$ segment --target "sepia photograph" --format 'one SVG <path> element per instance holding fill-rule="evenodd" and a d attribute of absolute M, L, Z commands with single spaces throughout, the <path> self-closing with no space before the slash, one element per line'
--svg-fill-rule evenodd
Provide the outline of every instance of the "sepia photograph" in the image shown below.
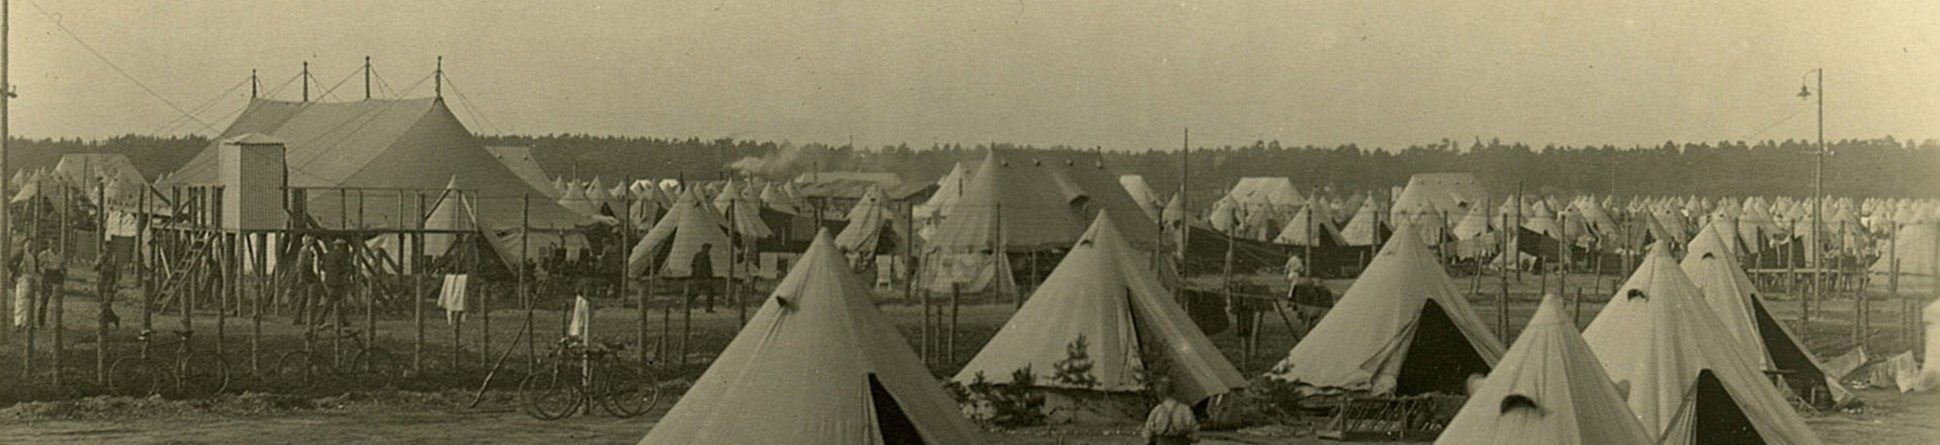
<path fill-rule="evenodd" d="M 454 0 L 0 0 L 0 444 L 577 444 L 702 445 L 1940 444 L 1940 242 L 1940 1 L 1607 2 L 830 0 L 566 1 Z"/>

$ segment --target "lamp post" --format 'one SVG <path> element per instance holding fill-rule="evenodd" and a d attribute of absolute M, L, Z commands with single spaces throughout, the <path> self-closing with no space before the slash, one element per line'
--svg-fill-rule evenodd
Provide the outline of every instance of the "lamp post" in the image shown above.
<path fill-rule="evenodd" d="M 1817 133 L 1818 145 L 1815 151 L 1814 184 L 1812 200 L 1812 209 L 1811 244 L 1807 246 L 1811 259 L 1811 294 L 1809 299 L 1802 299 L 1803 314 L 1801 335 L 1809 336 L 1810 308 L 1811 301 L 1822 299 L 1823 247 L 1821 228 L 1823 221 L 1823 207 L 1824 163 L 1828 152 L 1824 139 L 1823 68 L 1814 68 L 1804 75 L 1814 75 L 1817 82 L 1817 94 L 1805 85 L 1803 75 L 1801 88 L 1798 94 L 1800 98 L 1815 98 L 1817 102 Z"/>

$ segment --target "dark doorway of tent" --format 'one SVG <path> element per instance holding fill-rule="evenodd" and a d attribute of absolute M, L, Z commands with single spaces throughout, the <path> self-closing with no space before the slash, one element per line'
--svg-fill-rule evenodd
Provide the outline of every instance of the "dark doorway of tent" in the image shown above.
<path fill-rule="evenodd" d="M 1700 372 L 1694 389 L 1695 405 L 1693 416 L 1694 444 L 1761 444 L 1765 443 L 1739 405 L 1709 368 Z"/>
<path fill-rule="evenodd" d="M 873 408 L 879 430 L 884 444 L 925 444 L 916 427 L 890 393 L 879 381 L 876 374 L 870 372 L 868 379 Z"/>
<path fill-rule="evenodd" d="M 1491 368 L 1470 343 L 1468 339 L 1436 301 L 1429 299 L 1423 305 L 1409 346 L 1397 377 L 1395 395 L 1408 396 L 1437 392 L 1449 394 L 1466 394 L 1468 377 L 1472 374 L 1486 375 Z"/>
<path fill-rule="evenodd" d="M 1825 376 L 1818 366 L 1781 327 L 1764 306 L 1758 297 L 1750 299 L 1755 313 L 1758 333 L 1771 361 L 1771 366 L 1781 372 L 1790 393 L 1795 394 L 1819 408 L 1829 408 L 1835 403 L 1826 384 Z"/>

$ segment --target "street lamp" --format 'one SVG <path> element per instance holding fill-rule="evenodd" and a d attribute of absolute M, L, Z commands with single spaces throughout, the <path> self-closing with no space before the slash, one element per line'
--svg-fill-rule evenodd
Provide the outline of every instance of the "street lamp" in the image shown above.
<path fill-rule="evenodd" d="M 1823 247 L 1821 228 L 1823 221 L 1823 189 L 1824 175 L 1823 168 L 1828 151 L 1824 139 L 1823 68 L 1814 68 L 1801 76 L 1802 85 L 1797 97 L 1803 99 L 1816 97 L 1817 103 L 1818 126 L 1817 131 L 1818 145 L 1815 151 L 1814 184 L 1812 200 L 1813 208 L 1811 234 L 1811 243 L 1808 247 L 1812 265 L 1812 293 L 1809 299 L 1802 299 L 1801 305 L 1803 310 L 1801 335 L 1809 335 L 1810 301 L 1822 298 Z M 1816 75 L 1817 95 L 1804 83 L 1805 77 Z"/>

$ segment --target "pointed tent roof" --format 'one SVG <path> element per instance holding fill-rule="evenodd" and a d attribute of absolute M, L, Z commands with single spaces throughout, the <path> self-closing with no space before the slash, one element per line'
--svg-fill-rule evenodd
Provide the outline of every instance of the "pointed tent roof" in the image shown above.
<path fill-rule="evenodd" d="M 1342 230 L 1341 235 L 1348 246 L 1370 246 L 1375 245 L 1378 234 L 1378 213 L 1376 200 L 1369 199 L 1364 201 L 1361 207 Z"/>
<path fill-rule="evenodd" d="M 962 196 L 966 185 L 972 180 L 972 172 L 960 161 L 953 164 L 951 171 L 936 181 L 938 188 L 925 202 L 915 208 L 916 216 L 922 218 L 929 218 L 946 217 L 951 206 Z"/>
<path fill-rule="evenodd" d="M 1485 206 L 1488 201 L 1488 191 L 1472 173 L 1424 173 L 1413 175 L 1401 193 L 1396 199 L 1390 216 L 1395 219 L 1427 213 L 1435 213 L 1451 215 L 1465 215 L 1472 207 Z"/>
<path fill-rule="evenodd" d="M 988 381 L 1006 383 L 1014 370 L 1029 367 L 1040 376 L 1035 380 L 1039 386 L 1060 386 L 1052 377 L 1056 363 L 1067 358 L 1067 347 L 1081 337 L 1085 339 L 1096 385 L 1086 388 L 1104 391 L 1132 391 L 1145 389 L 1138 375 L 1145 366 L 1142 351 L 1161 350 L 1179 400 L 1194 402 L 1244 386 L 1245 379 L 1173 300 L 1171 294 L 1125 241 L 1109 214 L 1102 214 L 1026 302 L 971 361 L 952 380 L 968 384 L 980 374 Z"/>
<path fill-rule="evenodd" d="M 1168 224 L 1183 223 L 1186 218 L 1186 213 L 1183 200 L 1179 199 L 1179 196 L 1175 193 L 1173 197 L 1168 201 L 1162 213 L 1162 220 Z"/>
<path fill-rule="evenodd" d="M 1298 246 L 1341 245 L 1339 230 L 1332 221 L 1322 217 L 1316 223 L 1311 210 L 1313 205 L 1300 210 L 1282 229 L 1272 241 L 1276 243 Z"/>
<path fill-rule="evenodd" d="M 957 406 L 930 375 L 892 323 L 875 308 L 867 290 L 848 268 L 825 229 L 720 355 L 659 423 L 655 424 L 639 444 L 886 444 L 890 443 L 965 444 L 982 442 L 978 432 L 960 415 Z M 898 431 L 915 437 L 892 437 Z"/>
<path fill-rule="evenodd" d="M 1851 398 L 1851 393 L 1824 372 L 1825 366 L 1772 314 L 1741 265 L 1726 247 L 1726 237 L 1716 229 L 1734 224 L 1715 223 L 1706 225 L 1688 246 L 1686 256 L 1679 266 L 1702 292 L 1703 300 L 1718 316 L 1722 326 L 1750 352 L 1751 364 L 1758 370 L 1786 370 L 1791 372 L 1787 379 L 1809 378 L 1823 381 L 1837 403 L 1842 404 Z"/>
<path fill-rule="evenodd" d="M 441 98 L 331 102 L 294 102 L 254 99 L 216 141 L 255 132 L 286 141 L 285 154 L 291 187 L 326 187 L 439 190 L 453 176 L 463 177 L 476 190 L 478 219 L 487 228 L 517 227 L 522 219 L 520 195 L 546 195 L 494 158 L 448 109 Z M 219 142 L 214 142 L 167 178 L 170 183 L 217 184 Z M 591 222 L 544 199 L 530 206 L 530 223 L 535 227 L 566 229 Z M 306 208 L 317 223 L 330 226 L 339 220 L 337 212 L 348 203 L 339 203 L 338 193 L 312 193 Z M 381 227 L 398 222 L 395 200 L 367 199 L 361 211 L 368 226 Z"/>
<path fill-rule="evenodd" d="M 1570 445 L 1593 444 L 1656 444 L 1655 437 L 1642 427 L 1626 405 L 1624 397 L 1610 381 L 1603 368 L 1564 311 L 1560 298 L 1545 295 L 1535 314 L 1489 376 L 1469 398 L 1436 440 L 1440 444 L 1549 444 Z"/>
<path fill-rule="evenodd" d="M 1153 190 L 1142 175 L 1131 174 L 1129 175 L 1121 175 L 1117 178 L 1121 186 L 1138 206 L 1146 213 L 1149 218 L 1155 221 L 1160 219 L 1164 203 L 1163 199 Z"/>
<path fill-rule="evenodd" d="M 1367 391 L 1378 394 L 1398 393 L 1408 395 L 1445 389 L 1448 384 L 1460 386 L 1470 372 L 1486 373 L 1500 358 L 1504 348 L 1473 311 L 1419 237 L 1392 236 L 1363 273 L 1316 326 L 1268 375 L 1273 378 L 1317 387 Z M 1445 374 L 1427 377 L 1435 382 L 1416 380 L 1424 372 Z"/>
<path fill-rule="evenodd" d="M 1647 430 L 1667 437 L 1665 443 L 1689 443 L 1695 430 L 1719 430 L 1740 426 L 1749 426 L 1768 443 L 1817 443 L 1817 439 L 1768 380 L 1755 369 L 1744 348 L 1728 333 L 1714 312 L 1701 301 L 1701 293 L 1670 256 L 1668 243 L 1657 242 L 1642 264 L 1585 331 L 1584 338 L 1619 387 L 1628 387 L 1627 402 Z M 1690 401 L 1701 399 L 1702 403 L 1732 407 L 1750 425 L 1715 425 L 1731 417 L 1696 416 Z"/>
<path fill-rule="evenodd" d="M 946 210 L 947 215 L 929 242 L 929 250 L 959 253 L 984 251 L 1001 244 L 1006 251 L 1031 251 L 1068 246 L 1084 232 L 1084 226 L 1074 216 L 1069 198 L 1062 193 L 1049 168 L 1042 163 L 1008 150 L 992 150 L 967 185 L 962 196 Z"/>
<path fill-rule="evenodd" d="M 1880 258 L 1868 267 L 1868 273 L 1873 275 L 1869 286 L 1882 290 L 1891 285 L 1894 260 L 1898 261 L 1898 292 L 1911 294 L 1932 293 L 1940 290 L 1940 254 L 1940 223 L 1927 222 L 1898 226 L 1892 244 L 1881 249 Z"/>
<path fill-rule="evenodd" d="M 848 223 L 835 239 L 836 246 L 846 252 L 865 255 L 874 253 L 885 229 L 889 227 L 888 220 L 891 216 L 886 200 L 878 186 L 871 186 L 855 206 L 851 208 L 847 215 Z"/>
<path fill-rule="evenodd" d="M 556 199 L 560 196 L 561 192 L 547 174 L 532 153 L 533 146 L 484 146 L 496 159 L 502 163 L 513 173 L 547 198 Z"/>
<path fill-rule="evenodd" d="M 1475 205 L 1470 208 L 1467 214 L 1451 229 L 1451 235 L 1458 240 L 1466 240 L 1478 237 L 1490 231 L 1488 220 L 1488 209 L 1486 205 Z"/>
<path fill-rule="evenodd" d="M 566 190 L 557 200 L 558 205 L 575 213 L 589 218 L 599 215 L 598 207 L 591 198 L 587 196 L 585 188 L 576 183 L 569 184 Z"/>
<path fill-rule="evenodd" d="M 628 276 L 644 276 L 652 264 L 658 264 L 657 276 L 679 278 L 692 277 L 697 272 L 711 274 L 706 276 L 726 276 L 729 263 L 729 238 L 712 213 L 700 205 L 696 191 L 689 190 L 669 209 L 667 214 L 644 235 L 633 248 L 628 257 Z M 709 264 L 714 271 L 693 271 L 693 260 L 704 244 L 713 246 L 709 250 Z"/>

